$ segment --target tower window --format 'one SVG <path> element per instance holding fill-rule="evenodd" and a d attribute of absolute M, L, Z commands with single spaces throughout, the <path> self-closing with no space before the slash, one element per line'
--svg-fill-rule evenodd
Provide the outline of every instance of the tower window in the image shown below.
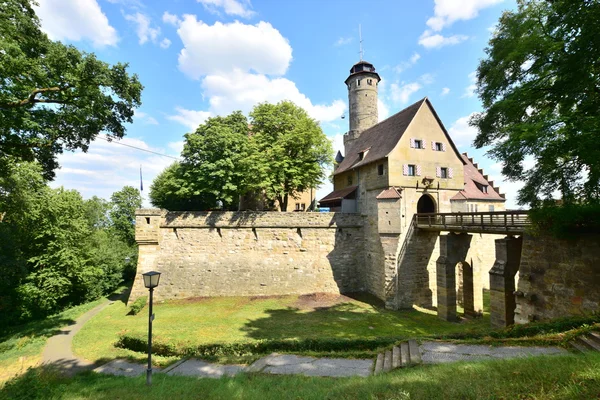
<path fill-rule="evenodd" d="M 383 164 L 379 164 L 377 167 L 378 175 L 384 175 L 384 166 Z"/>
<path fill-rule="evenodd" d="M 357 86 L 360 86 L 360 81 L 362 80 L 358 79 L 355 81 L 357 82 Z"/>
<path fill-rule="evenodd" d="M 368 85 L 372 85 L 372 79 L 367 79 L 367 81 Z"/>

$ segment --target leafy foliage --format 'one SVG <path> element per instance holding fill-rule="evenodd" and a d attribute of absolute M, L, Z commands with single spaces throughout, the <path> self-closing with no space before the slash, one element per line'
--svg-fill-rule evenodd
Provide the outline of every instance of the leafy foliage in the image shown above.
<path fill-rule="evenodd" d="M 123 189 L 112 194 L 111 199 L 112 207 L 109 212 L 112 225 L 118 236 L 126 243 L 131 246 L 135 244 L 135 210 L 142 207 L 142 198 L 139 190 L 130 186 L 125 186 Z"/>
<path fill-rule="evenodd" d="M 132 305 L 131 303 L 129 314 L 132 315 L 136 315 L 146 306 L 147 302 L 147 296 L 142 296 L 134 301 Z"/>
<path fill-rule="evenodd" d="M 3 0 L 0 9 L 0 47 L 2 55 L 0 59 L 0 159 L 10 156 L 23 160 L 38 160 L 43 167 L 46 179 L 52 178 L 57 167 L 56 155 L 65 150 L 81 149 L 86 151 L 90 142 L 102 131 L 120 139 L 125 133 L 124 123 L 131 123 L 135 108 L 139 106 L 142 87 L 136 75 L 129 76 L 126 64 L 118 63 L 112 66 L 97 59 L 95 55 L 82 52 L 75 47 L 50 40 L 40 29 L 40 22 L 32 8 L 32 0 Z M 0 162 L 0 172 L 2 166 L 6 167 L 5 162 Z"/>
<path fill-rule="evenodd" d="M 534 207 L 541 206 L 541 199 L 550 199 L 554 192 L 559 191 L 565 204 L 600 202 L 600 147 L 597 142 L 600 131 L 600 38 L 597 31 L 600 18 L 600 2 L 593 0 L 579 0 L 531 1 L 519 0 L 517 11 L 507 11 L 502 16 L 477 71 L 478 93 L 486 111 L 475 116 L 470 122 L 480 130 L 475 142 L 476 147 L 491 146 L 490 154 L 503 163 L 502 173 L 512 180 L 523 180 L 527 184 L 520 190 L 518 199 L 521 204 L 528 204 Z M 531 168 L 525 168 L 523 161 L 532 156 L 536 164 Z"/>
<path fill-rule="evenodd" d="M 535 232 L 547 232 L 557 237 L 568 237 L 576 234 L 595 233 L 600 233 L 600 204 L 595 204 L 569 204 L 562 206 L 548 205 L 530 211 L 529 216 Z"/>
<path fill-rule="evenodd" d="M 113 204 L 97 198 L 84 201 L 79 193 L 73 190 L 53 189 L 47 186 L 42 176 L 42 168 L 39 164 L 10 160 L 6 165 L 7 175 L 0 175 L 0 259 L 0 273 L 4 277 L 0 282 L 0 325 L 50 315 L 68 307 L 95 299 L 113 290 L 126 276 L 131 275 L 131 268 L 136 262 L 127 264 L 126 259 L 135 259 L 137 250 L 125 240 L 122 231 L 129 232 L 131 227 L 114 223 L 107 213 L 108 209 L 120 210 L 126 207 L 118 203 Z M 118 191 L 114 199 L 120 199 Z M 126 187 L 122 192 L 130 193 Z"/>
<path fill-rule="evenodd" d="M 285 100 L 275 105 L 266 103 L 257 105 L 252 112 L 250 122 L 238 111 L 226 117 L 210 118 L 193 133 L 187 134 L 181 163 L 171 165 L 156 178 L 151 187 L 150 196 L 153 205 L 171 210 L 203 210 L 215 208 L 220 201 L 224 209 L 236 209 L 240 196 L 246 195 L 255 196 L 264 194 L 268 203 L 279 202 L 282 211 L 286 211 L 289 196 L 293 197 L 309 188 L 317 186 L 324 177 L 323 167 L 332 161 L 332 145 L 316 122 L 301 108 Z"/>

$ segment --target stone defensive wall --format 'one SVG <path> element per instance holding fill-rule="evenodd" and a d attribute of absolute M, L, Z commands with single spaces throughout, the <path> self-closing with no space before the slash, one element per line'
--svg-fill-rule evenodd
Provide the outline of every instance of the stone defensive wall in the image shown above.
<path fill-rule="evenodd" d="M 260 296 L 313 293 L 317 292 L 344 293 L 364 290 L 364 238 L 363 231 L 364 217 L 356 214 L 272 212 L 169 212 L 158 209 L 137 209 L 136 214 L 136 239 L 139 249 L 137 274 L 129 301 L 147 294 L 140 274 L 154 269 L 162 273 L 160 285 L 154 294 L 157 300 L 210 296 Z"/>

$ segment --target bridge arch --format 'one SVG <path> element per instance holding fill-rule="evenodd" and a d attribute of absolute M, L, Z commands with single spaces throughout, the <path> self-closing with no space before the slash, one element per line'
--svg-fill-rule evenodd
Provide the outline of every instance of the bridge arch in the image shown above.
<path fill-rule="evenodd" d="M 419 199 L 417 203 L 417 213 L 435 213 L 437 209 L 435 200 L 428 194 L 423 194 Z"/>

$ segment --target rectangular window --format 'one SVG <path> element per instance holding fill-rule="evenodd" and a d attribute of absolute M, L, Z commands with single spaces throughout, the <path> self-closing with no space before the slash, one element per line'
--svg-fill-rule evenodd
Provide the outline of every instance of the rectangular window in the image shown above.
<path fill-rule="evenodd" d="M 306 207 L 305 203 L 302 203 L 301 206 L 301 211 L 305 211 L 305 205 Z"/>
<path fill-rule="evenodd" d="M 379 164 L 377 167 L 378 175 L 384 175 L 384 166 L 383 164 Z"/>
<path fill-rule="evenodd" d="M 416 174 L 416 166 L 414 165 L 408 165 L 407 171 L 407 175 L 410 176 L 415 176 Z"/>
<path fill-rule="evenodd" d="M 494 212 L 494 205 L 489 205 L 489 210 L 490 212 Z"/>
<path fill-rule="evenodd" d="M 361 162 L 364 158 L 364 152 L 360 152 L 359 155 L 359 160 L 361 160 Z"/>
<path fill-rule="evenodd" d="M 448 168 L 444 167 L 441 167 L 440 170 L 440 177 L 445 179 L 448 178 Z"/>
<path fill-rule="evenodd" d="M 423 144 L 422 140 L 418 139 L 415 139 L 414 142 L 414 148 L 418 149 L 422 149 Z"/>
<path fill-rule="evenodd" d="M 442 143 L 438 142 L 436 142 L 435 145 L 435 150 L 438 151 L 443 151 L 443 147 Z"/>
<path fill-rule="evenodd" d="M 353 181 L 352 177 L 350 174 L 347 179 L 348 184 L 349 186 L 352 185 Z"/>
<path fill-rule="evenodd" d="M 300 211 L 300 204 L 298 203 L 295 204 L 295 209 L 296 211 Z"/>

